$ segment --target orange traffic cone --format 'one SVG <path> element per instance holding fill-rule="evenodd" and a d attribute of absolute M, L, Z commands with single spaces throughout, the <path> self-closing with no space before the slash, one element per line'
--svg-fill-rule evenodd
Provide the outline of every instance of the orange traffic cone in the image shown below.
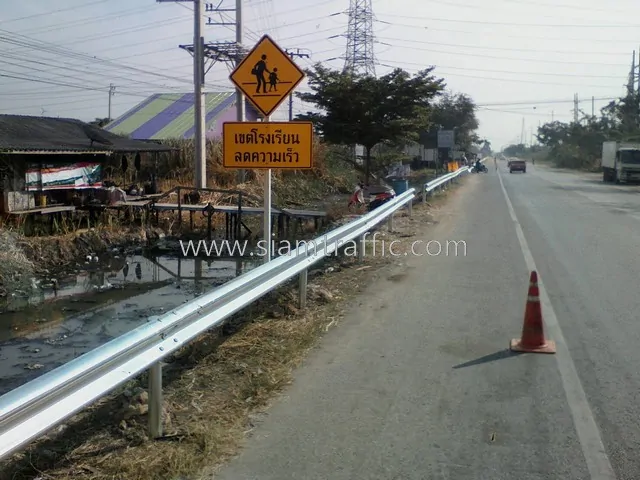
<path fill-rule="evenodd" d="M 521 339 L 513 339 L 510 345 L 510 349 L 516 352 L 539 353 L 556 353 L 556 347 L 555 342 L 545 339 L 542 315 L 539 294 L 537 272 L 532 271 L 530 277 L 530 283 L 529 287 Z"/>

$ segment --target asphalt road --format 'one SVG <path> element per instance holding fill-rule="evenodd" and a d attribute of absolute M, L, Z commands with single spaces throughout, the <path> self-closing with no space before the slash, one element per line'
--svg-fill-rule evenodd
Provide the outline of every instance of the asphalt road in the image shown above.
<path fill-rule="evenodd" d="M 504 163 L 499 176 L 489 161 L 489 174 L 471 175 L 448 204 L 442 223 L 425 232 L 425 240 L 466 240 L 468 256 L 404 257 L 395 268 L 402 275 L 372 283 L 361 307 L 356 303 L 347 318 L 323 340 L 322 345 L 296 373 L 295 381 L 254 430 L 242 453 L 214 477 L 225 480 L 345 479 L 416 480 L 445 479 L 462 480 L 551 479 L 636 480 L 640 478 L 640 328 L 637 245 L 640 240 L 640 196 L 637 187 L 610 186 L 600 183 L 597 176 L 560 173 L 530 165 L 526 174 L 509 174 Z M 557 355 L 512 355 L 507 350 L 510 339 L 520 335 L 529 273 L 536 268 L 542 282 L 541 297 L 548 336 L 558 343 Z"/>

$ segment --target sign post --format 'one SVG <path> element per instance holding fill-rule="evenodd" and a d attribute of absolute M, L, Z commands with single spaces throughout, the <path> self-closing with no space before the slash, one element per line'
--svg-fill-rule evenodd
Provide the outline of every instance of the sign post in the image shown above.
<path fill-rule="evenodd" d="M 272 259 L 272 207 L 271 170 L 275 168 L 280 169 L 312 169 L 313 127 L 310 122 L 270 122 L 271 115 L 304 78 L 304 72 L 294 63 L 293 59 L 268 36 L 264 35 L 244 59 L 239 63 L 230 76 L 230 80 L 252 103 L 263 116 L 263 122 L 224 122 L 223 127 L 223 164 L 225 168 L 244 169 L 265 169 L 263 219 L 266 263 Z"/>

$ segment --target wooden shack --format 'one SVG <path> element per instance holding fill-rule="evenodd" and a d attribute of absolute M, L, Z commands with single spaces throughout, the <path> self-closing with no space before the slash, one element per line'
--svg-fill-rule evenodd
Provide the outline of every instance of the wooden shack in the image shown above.
<path fill-rule="evenodd" d="M 0 115 L 0 208 L 4 214 L 43 213 L 69 211 L 89 198 L 106 196 L 106 180 L 120 179 L 120 187 L 127 188 L 126 182 L 154 183 L 153 166 L 157 164 L 157 156 L 163 152 L 170 152 L 171 148 L 155 142 L 128 139 L 75 119 L 11 115 Z"/>

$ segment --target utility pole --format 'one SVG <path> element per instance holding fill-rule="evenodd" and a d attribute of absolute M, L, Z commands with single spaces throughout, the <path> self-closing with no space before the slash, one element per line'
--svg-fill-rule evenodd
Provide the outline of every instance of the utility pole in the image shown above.
<path fill-rule="evenodd" d="M 236 0 L 236 43 L 239 48 L 242 46 L 243 40 L 242 4 L 242 0 Z M 245 122 L 245 98 L 240 89 L 236 88 L 236 114 L 238 122 Z M 238 170 L 237 175 L 237 180 L 239 184 L 244 183 L 246 178 L 245 174 L 245 170 Z M 241 61 L 241 57 L 237 57 L 235 63 L 237 67 Z"/>
<path fill-rule="evenodd" d="M 594 117 L 595 117 L 595 98 L 596 97 L 592 96 L 592 112 L 591 116 Z"/>
<path fill-rule="evenodd" d="M 107 118 L 109 122 L 111 121 L 112 117 L 112 98 L 115 94 L 115 92 L 116 88 L 114 84 L 110 84 L 109 88 L 108 97 L 108 116 Z"/>
<path fill-rule="evenodd" d="M 204 0 L 156 0 L 157 3 L 164 3 L 185 2 L 194 4 L 194 43 L 193 48 L 194 98 L 194 121 L 195 133 L 194 140 L 195 150 L 194 154 L 195 160 L 195 188 L 205 188 L 207 183 L 206 168 L 205 114 L 203 88 L 205 79 L 204 50 L 204 39 L 202 35 L 204 19 L 203 14 Z"/>
<path fill-rule="evenodd" d="M 301 53 L 300 49 L 298 48 L 295 52 L 287 50 L 284 51 L 289 55 L 292 60 L 295 58 L 310 58 L 310 55 L 305 53 Z M 293 91 L 289 96 L 289 121 L 293 121 Z"/>
<path fill-rule="evenodd" d="M 203 89 L 204 79 L 204 40 L 202 33 L 204 20 L 203 13 L 204 0 L 193 0 L 194 6 L 194 83 L 195 145 L 195 188 L 206 188 L 207 184 L 206 169 L 206 149 L 205 126 L 205 113 Z"/>
<path fill-rule="evenodd" d="M 522 120 L 521 135 L 520 140 L 520 144 L 523 145 L 524 145 L 526 140 L 525 137 L 525 119 L 523 116 Z"/>
<path fill-rule="evenodd" d="M 579 106 L 578 93 L 574 94 L 574 110 L 573 108 L 574 122 L 577 123 L 578 123 L 579 119 Z"/>
<path fill-rule="evenodd" d="M 217 61 L 231 61 L 236 68 L 242 61 L 244 57 L 242 45 L 243 41 L 243 33 L 242 0 L 236 0 L 235 4 L 235 8 L 221 8 L 222 1 L 216 5 L 212 3 L 206 3 L 206 10 L 207 14 L 216 13 L 221 14 L 224 12 L 235 12 L 235 22 L 217 21 L 212 21 L 212 17 L 208 17 L 207 26 L 231 26 L 235 27 L 235 44 L 234 52 L 229 51 L 230 43 L 222 51 L 218 49 L 224 45 L 220 44 L 214 46 L 207 44 L 208 51 L 217 50 L 218 54 L 214 60 L 214 64 Z M 240 122 L 244 122 L 246 118 L 246 103 L 244 95 L 240 89 L 236 88 L 236 121 Z M 244 183 L 246 176 L 246 171 L 240 168 L 237 172 L 237 180 L 238 184 Z"/>
<path fill-rule="evenodd" d="M 638 108 L 636 116 L 636 121 L 637 125 L 640 125 L 640 72 L 638 75 L 637 73 L 638 81 L 638 86 L 637 90 L 635 90 L 637 98 L 638 106 Z M 640 49 L 638 53 L 639 57 L 638 68 L 640 68 Z M 634 75 L 636 75 L 636 69 L 635 64 L 633 70 Z M 635 50 L 634 52 L 634 65 L 635 63 Z M 635 86 L 635 81 L 634 82 L 634 88 Z"/>

